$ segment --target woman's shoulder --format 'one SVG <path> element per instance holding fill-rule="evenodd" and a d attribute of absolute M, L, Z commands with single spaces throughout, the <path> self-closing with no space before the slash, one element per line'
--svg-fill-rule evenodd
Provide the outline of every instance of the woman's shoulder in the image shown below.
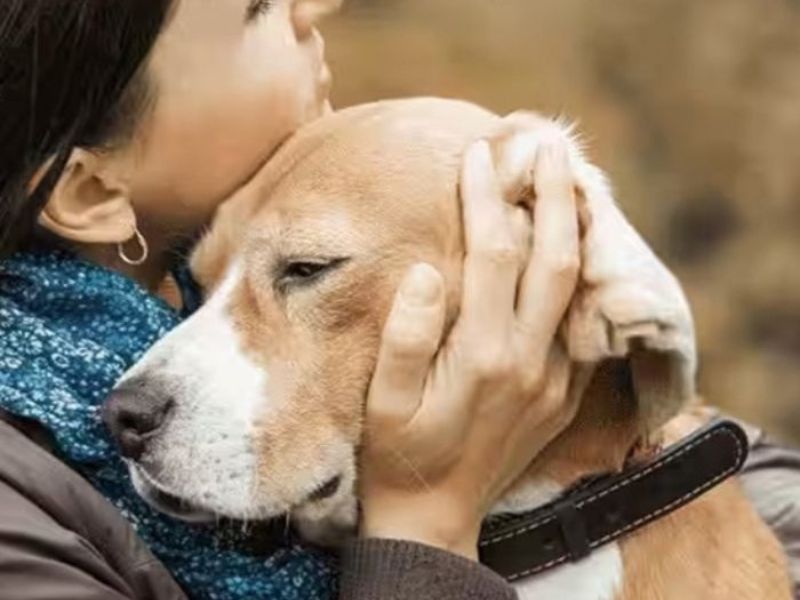
<path fill-rule="evenodd" d="M 25 425 L 7 416 L 0 416 L 0 512 L 0 581 L 14 583 L 4 589 L 2 598 L 24 600 L 45 597 L 60 598 L 64 590 L 70 590 L 70 600 L 139 598 L 183 598 L 182 594 L 164 567 L 155 560 L 121 515 L 80 476 L 20 430 Z"/>
<path fill-rule="evenodd" d="M 776 441 L 757 428 L 743 424 L 750 439 L 750 454 L 740 477 L 743 488 L 761 517 L 769 526 L 781 542 L 786 553 L 795 587 L 796 597 L 800 598 L 800 449 Z"/>

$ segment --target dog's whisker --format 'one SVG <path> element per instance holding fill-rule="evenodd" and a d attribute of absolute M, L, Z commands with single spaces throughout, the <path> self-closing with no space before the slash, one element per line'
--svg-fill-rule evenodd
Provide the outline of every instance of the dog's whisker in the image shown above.
<path fill-rule="evenodd" d="M 291 538 L 291 509 L 286 514 L 284 520 L 284 541 L 288 542 Z"/>

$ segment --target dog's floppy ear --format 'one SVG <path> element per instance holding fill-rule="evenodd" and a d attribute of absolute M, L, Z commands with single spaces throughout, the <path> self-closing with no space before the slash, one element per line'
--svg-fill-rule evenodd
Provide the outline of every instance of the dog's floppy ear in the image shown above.
<path fill-rule="evenodd" d="M 596 365 L 611 358 L 626 358 L 630 366 L 642 432 L 654 431 L 681 410 L 695 395 L 696 348 L 692 315 L 680 284 L 637 233 L 616 205 L 604 174 L 585 159 L 568 126 L 532 113 L 516 113 L 504 120 L 497 135 L 491 141 L 501 183 L 510 201 L 532 191 L 532 167 L 538 142 L 545 136 L 558 135 L 569 139 L 582 229 L 582 260 L 580 284 L 562 329 L 564 341 L 573 360 L 584 365 Z"/>

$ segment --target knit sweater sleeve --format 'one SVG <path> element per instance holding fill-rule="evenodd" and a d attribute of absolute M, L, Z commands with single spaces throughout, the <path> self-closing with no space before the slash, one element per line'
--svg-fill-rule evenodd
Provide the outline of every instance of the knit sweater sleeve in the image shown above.
<path fill-rule="evenodd" d="M 444 551 L 416 543 L 391 540 L 366 539 L 351 542 L 344 549 L 342 555 L 342 576 L 339 600 L 516 600 L 517 596 L 513 588 L 501 577 L 482 565 Z"/>

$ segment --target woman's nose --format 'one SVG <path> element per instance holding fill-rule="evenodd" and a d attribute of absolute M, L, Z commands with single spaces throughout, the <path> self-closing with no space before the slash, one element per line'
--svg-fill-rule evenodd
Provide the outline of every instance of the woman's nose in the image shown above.
<path fill-rule="evenodd" d="M 342 4 L 342 0 L 296 0 L 292 7 L 292 21 L 296 38 L 302 42 L 314 34 L 315 28 L 323 18 L 338 11 Z"/>
<path fill-rule="evenodd" d="M 112 392 L 102 408 L 103 419 L 113 438 L 122 456 L 137 461 L 144 452 L 148 441 L 163 427 L 172 409 L 174 402 L 169 396 L 147 392 L 147 386 L 140 383 L 133 385 L 124 385 Z"/>

